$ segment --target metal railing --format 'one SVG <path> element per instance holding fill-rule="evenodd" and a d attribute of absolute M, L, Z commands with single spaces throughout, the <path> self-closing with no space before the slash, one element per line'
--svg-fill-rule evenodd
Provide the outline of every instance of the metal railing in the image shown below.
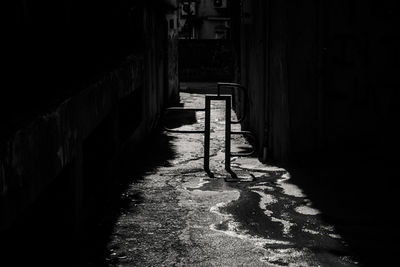
<path fill-rule="evenodd" d="M 244 105 L 243 112 L 243 113 L 240 118 L 235 121 L 231 121 L 232 124 L 237 124 L 242 122 L 246 116 L 247 112 L 248 100 L 247 92 L 244 86 L 241 85 L 237 83 L 218 82 L 217 85 L 217 95 L 220 96 L 221 94 L 221 88 L 235 89 L 239 89 L 242 93 L 244 99 L 243 100 Z M 234 95 L 234 93 L 235 92 L 231 91 L 231 95 Z"/>
<path fill-rule="evenodd" d="M 205 95 L 205 108 L 194 108 L 172 107 L 167 109 L 167 111 L 184 111 L 205 112 L 205 119 L 204 130 L 176 130 L 168 128 L 164 126 L 164 130 L 173 133 L 198 134 L 204 134 L 204 171 L 211 177 L 215 177 L 213 172 L 210 169 L 210 144 L 211 122 L 211 101 L 225 101 L 225 169 L 233 178 L 237 178 L 237 175 L 231 170 L 231 156 L 250 156 L 254 154 L 255 151 L 252 147 L 252 151 L 247 153 L 231 153 L 231 135 L 243 135 L 251 138 L 254 140 L 253 134 L 249 131 L 231 131 L 231 124 L 241 123 L 245 119 L 248 99 L 246 90 L 242 85 L 235 83 L 217 83 L 217 95 Z M 231 120 L 232 96 L 234 92 L 232 90 L 230 95 L 221 95 L 221 87 L 232 88 L 239 88 L 244 96 L 244 109 L 241 117 L 237 120 Z"/>

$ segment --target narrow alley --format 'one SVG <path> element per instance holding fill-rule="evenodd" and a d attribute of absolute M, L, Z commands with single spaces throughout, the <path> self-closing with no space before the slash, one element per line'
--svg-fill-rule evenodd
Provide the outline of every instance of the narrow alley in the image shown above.
<path fill-rule="evenodd" d="M 400 228 L 398 183 L 400 176 L 400 129 L 398 125 L 400 114 L 400 2 L 395 0 L 335 0 L 313 1 L 289 0 L 61 0 L 15 0 L 4 10 L 9 14 L 3 43 L 5 78 L 0 94 L 0 267 L 40 266 L 48 267 L 213 266 L 311 266 L 333 267 L 340 266 L 383 267 L 399 266 Z"/>
<path fill-rule="evenodd" d="M 214 101 L 212 107 L 211 170 L 216 173 L 216 178 L 209 178 L 202 168 L 203 162 L 203 134 L 162 133 L 155 143 L 146 144 L 149 148 L 145 153 L 149 155 L 158 155 L 159 159 L 155 165 L 153 158 L 144 156 L 139 162 L 141 172 L 132 173 L 132 182 L 122 194 L 124 207 L 116 219 L 106 251 L 106 266 L 357 266 L 357 260 L 353 257 L 343 239 L 335 232 L 335 228 L 321 220 L 320 213 L 302 191 L 290 181 L 290 174 L 284 169 L 260 163 L 258 159 L 253 157 L 232 157 L 232 169 L 237 172 L 246 172 L 254 176 L 252 180 L 246 179 L 236 182 L 225 182 L 223 165 L 224 157 L 224 102 Z M 167 124 L 181 130 L 198 130 L 204 127 L 204 112 L 188 112 L 190 113 L 169 114 Z M 204 107 L 204 95 L 198 94 L 181 93 L 181 101 L 185 107 Z M 241 136 L 232 140 L 233 150 L 241 150 L 246 142 Z M 137 166 L 136 160 L 131 162 L 129 156 L 124 164 Z M 99 266 L 100 262 L 92 262 L 93 266 Z"/>

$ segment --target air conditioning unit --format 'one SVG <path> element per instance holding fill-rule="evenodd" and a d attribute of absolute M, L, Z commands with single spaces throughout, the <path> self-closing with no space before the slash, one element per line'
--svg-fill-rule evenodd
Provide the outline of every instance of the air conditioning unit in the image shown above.
<path fill-rule="evenodd" d="M 227 8 L 227 0 L 214 0 L 214 8 Z"/>
<path fill-rule="evenodd" d="M 195 2 L 188 1 L 184 1 L 183 3 L 182 1 L 180 8 L 182 18 L 183 17 L 196 15 L 196 9 Z"/>

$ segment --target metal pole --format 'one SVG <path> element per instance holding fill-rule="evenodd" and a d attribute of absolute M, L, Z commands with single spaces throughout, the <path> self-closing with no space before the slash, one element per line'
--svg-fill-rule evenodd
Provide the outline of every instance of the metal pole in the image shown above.
<path fill-rule="evenodd" d="M 239 134 L 246 135 L 254 139 L 254 137 L 250 131 L 231 131 L 231 124 L 241 122 L 245 116 L 246 107 L 248 98 L 244 87 L 238 84 L 230 83 L 217 83 L 217 95 L 206 95 L 205 100 L 205 108 L 191 108 L 173 107 L 166 110 L 172 111 L 176 110 L 189 111 L 205 111 L 205 120 L 204 131 L 198 130 L 175 130 L 164 127 L 166 131 L 177 133 L 204 133 L 204 170 L 212 179 L 214 176 L 210 169 L 210 144 L 211 122 L 211 101 L 225 101 L 225 170 L 230 174 L 230 178 L 225 178 L 226 181 L 237 181 L 238 177 L 231 169 L 231 156 L 249 156 L 253 154 L 254 150 L 249 153 L 231 153 L 231 135 L 235 134 L 235 135 Z M 232 95 L 221 95 L 221 87 L 229 87 L 241 89 L 244 94 L 245 106 L 242 118 L 236 121 L 231 121 Z"/>
<path fill-rule="evenodd" d="M 231 96 L 228 96 L 225 100 L 226 104 L 225 119 L 225 168 L 227 172 L 231 171 L 230 165 L 231 151 Z"/>
<path fill-rule="evenodd" d="M 204 169 L 211 178 L 213 176 L 210 170 L 209 162 L 210 150 L 210 124 L 211 118 L 210 120 L 211 112 L 211 100 L 209 96 L 206 96 L 205 115 L 204 137 Z"/>

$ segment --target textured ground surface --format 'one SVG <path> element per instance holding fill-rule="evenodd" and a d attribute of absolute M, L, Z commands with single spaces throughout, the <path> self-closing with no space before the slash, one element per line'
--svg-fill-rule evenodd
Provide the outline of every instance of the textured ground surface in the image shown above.
<path fill-rule="evenodd" d="M 125 205 L 116 219 L 108 241 L 103 264 L 111 266 L 353 266 L 358 265 L 357 260 L 350 255 L 348 247 L 332 226 L 321 220 L 321 214 L 302 191 L 291 182 L 290 175 L 286 170 L 262 164 L 255 158 L 232 158 L 232 167 L 235 171 L 251 173 L 255 178 L 252 182 L 247 181 L 230 183 L 221 178 L 210 179 L 202 170 L 203 136 L 196 134 L 178 134 L 164 133 L 147 152 L 143 159 L 143 172 L 132 175 L 133 181 L 121 195 Z M 212 116 L 211 169 L 220 177 L 224 177 L 224 103 L 214 102 Z M 198 112 L 180 116 L 171 115 L 170 126 L 179 129 L 202 129 L 204 121 L 204 113 Z M 182 93 L 181 98 L 186 107 L 204 106 L 204 95 Z M 246 141 L 241 137 L 236 137 L 231 141 L 235 150 L 246 149 Z M 152 162 L 149 168 L 145 166 L 153 157 L 157 159 L 157 165 Z"/>

